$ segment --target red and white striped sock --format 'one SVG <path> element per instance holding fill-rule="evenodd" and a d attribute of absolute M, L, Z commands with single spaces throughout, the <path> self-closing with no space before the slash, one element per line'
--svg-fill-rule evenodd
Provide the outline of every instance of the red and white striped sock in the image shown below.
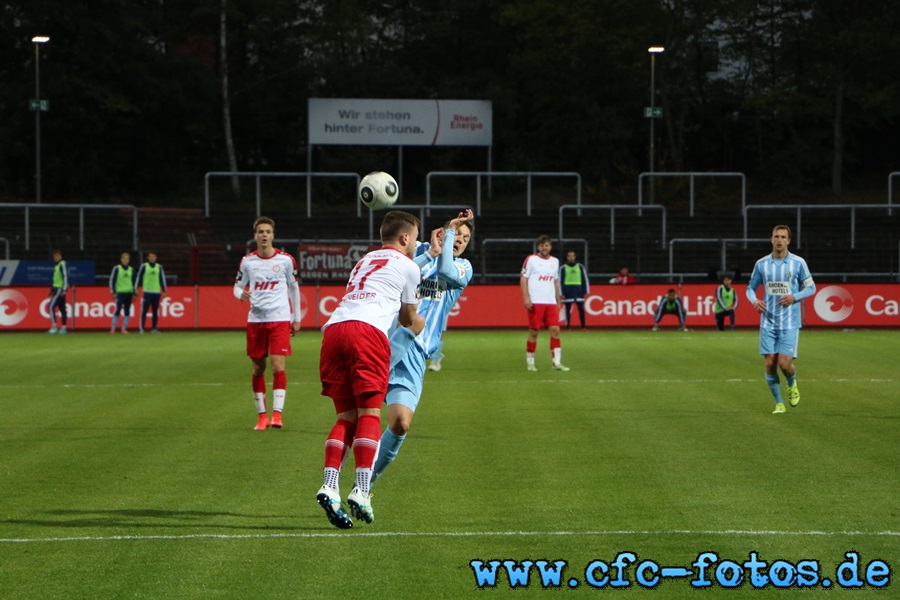
<path fill-rule="evenodd" d="M 356 486 L 365 494 L 369 493 L 373 465 L 377 454 L 381 430 L 380 425 L 380 415 L 360 415 L 357 427 L 356 434 L 353 444 L 353 450 L 356 467 Z"/>
<path fill-rule="evenodd" d="M 329 434 L 325 444 L 324 485 L 339 490 L 339 478 L 341 467 L 351 445 L 357 428 L 357 424 L 345 419 L 339 419 L 335 424 Z"/>
<path fill-rule="evenodd" d="M 252 387 L 254 394 L 254 398 L 257 410 L 259 414 L 267 413 L 265 404 L 266 392 L 266 384 L 264 376 L 260 375 L 252 375 Z"/>
<path fill-rule="evenodd" d="M 286 371 L 282 370 L 273 373 L 273 411 L 282 412 L 284 407 L 285 401 L 287 380 L 286 375 Z"/>

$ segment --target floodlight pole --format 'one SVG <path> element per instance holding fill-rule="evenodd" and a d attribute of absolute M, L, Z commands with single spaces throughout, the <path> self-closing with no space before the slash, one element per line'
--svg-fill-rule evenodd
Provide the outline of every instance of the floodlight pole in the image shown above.
<path fill-rule="evenodd" d="M 40 46 L 45 43 L 49 42 L 49 37 L 45 36 L 36 36 L 32 38 L 35 51 L 35 100 L 37 104 L 32 107 L 35 113 L 35 199 L 36 203 L 40 204 L 42 200 L 41 185 L 42 178 L 41 169 L 41 133 L 40 120 L 42 109 L 40 91 Z"/>
<path fill-rule="evenodd" d="M 649 163 L 649 167 L 648 171 L 650 175 L 649 180 L 650 184 L 649 195 L 649 203 L 654 205 L 654 197 L 655 179 L 653 176 L 655 169 L 655 106 L 655 58 L 656 54 L 664 52 L 664 48 L 659 46 L 654 46 L 647 49 L 651 56 L 650 100 L 650 116 Z"/>

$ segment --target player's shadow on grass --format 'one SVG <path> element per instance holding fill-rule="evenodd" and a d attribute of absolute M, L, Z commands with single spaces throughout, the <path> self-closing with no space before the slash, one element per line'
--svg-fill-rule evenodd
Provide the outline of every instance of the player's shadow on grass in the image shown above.
<path fill-rule="evenodd" d="M 298 518 L 305 519 L 308 515 L 266 515 L 216 511 L 145 509 L 88 510 L 67 509 L 44 511 L 45 519 L 10 519 L 5 523 L 46 527 L 81 528 L 113 528 L 119 530 L 133 528 L 206 528 L 236 530 L 277 530 L 307 529 L 295 526 Z M 224 522 L 232 519 L 238 520 L 243 522 Z"/>

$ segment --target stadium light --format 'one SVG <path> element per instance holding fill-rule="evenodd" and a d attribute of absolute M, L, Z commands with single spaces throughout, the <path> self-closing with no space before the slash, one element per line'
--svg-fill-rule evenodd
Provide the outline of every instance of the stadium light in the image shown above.
<path fill-rule="evenodd" d="M 650 204 L 654 204 L 654 195 L 655 181 L 652 175 L 655 169 L 655 122 L 656 118 L 655 113 L 655 58 L 657 54 L 664 52 L 664 47 L 660 46 L 652 46 L 648 48 L 651 58 L 650 100 L 650 113 L 649 117 L 650 121 L 649 158 L 650 188 L 649 200 Z"/>
<path fill-rule="evenodd" d="M 31 41 L 34 45 L 35 53 L 35 96 L 34 101 L 30 104 L 32 109 L 35 113 L 35 125 L 36 129 L 35 146 L 35 195 L 36 203 L 41 203 L 41 140 L 40 117 L 41 113 L 44 109 L 44 105 L 41 101 L 40 92 L 40 72 L 39 68 L 40 60 L 40 46 L 50 41 L 49 36 L 34 36 Z"/>

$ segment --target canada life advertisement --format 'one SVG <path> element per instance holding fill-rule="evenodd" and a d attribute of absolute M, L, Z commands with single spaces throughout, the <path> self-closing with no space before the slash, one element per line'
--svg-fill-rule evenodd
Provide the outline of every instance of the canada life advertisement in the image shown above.
<path fill-rule="evenodd" d="M 846 328 L 900 327 L 900 284 L 847 284 L 817 283 L 816 295 L 803 301 L 804 324 L 808 327 Z M 171 330 L 213 330 L 244 329 L 249 306 L 233 297 L 233 286 L 170 286 L 160 302 L 160 328 Z M 593 286 L 585 301 L 588 328 L 650 328 L 660 299 L 671 286 L 666 284 L 624 286 L 606 284 Z M 524 328 L 528 325 L 519 285 L 479 285 L 473 282 L 466 289 L 451 313 L 448 323 L 449 328 Z M 0 288 L 0 332 L 48 330 L 50 325 L 48 286 L 10 286 Z M 108 330 L 115 307 L 115 300 L 106 286 L 73 286 L 66 295 L 70 331 Z M 301 326 L 308 329 L 321 327 L 336 308 L 344 292 L 344 286 L 304 283 L 301 287 Z M 687 313 L 686 325 L 690 328 L 715 327 L 715 283 L 682 285 L 680 294 Z M 744 285 L 735 285 L 739 302 L 736 312 L 736 326 L 741 327 L 758 327 L 759 317 L 746 298 Z M 662 328 L 678 326 L 674 317 L 663 317 Z M 136 298 L 132 307 L 132 317 L 140 310 L 140 299 Z"/>

